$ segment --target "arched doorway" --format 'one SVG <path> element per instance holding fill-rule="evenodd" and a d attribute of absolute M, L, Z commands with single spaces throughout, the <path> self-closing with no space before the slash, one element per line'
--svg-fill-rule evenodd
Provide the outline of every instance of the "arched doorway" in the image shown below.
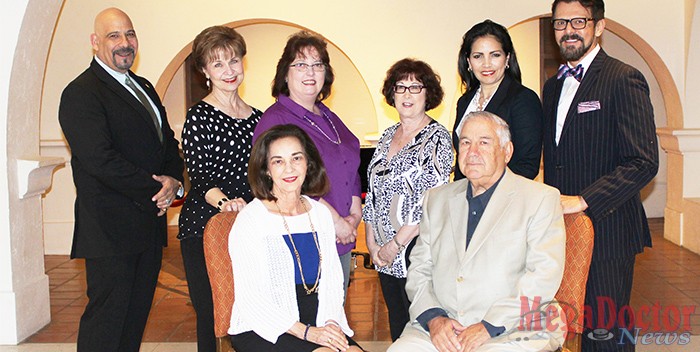
<path fill-rule="evenodd" d="M 650 94 L 654 109 L 657 128 L 661 129 L 674 126 L 682 126 L 682 110 L 678 91 L 670 73 L 658 54 L 650 45 L 635 33 L 612 19 L 606 18 L 606 30 L 601 39 L 601 44 L 608 54 L 621 60 L 639 69 L 647 79 L 650 89 Z M 531 18 L 515 24 L 509 28 L 518 56 L 520 65 L 523 72 L 523 84 L 539 93 L 542 82 L 541 77 L 541 42 L 540 19 L 550 17 L 548 14 Z M 663 217 L 666 204 L 667 184 L 667 154 L 659 148 L 660 163 L 659 172 L 653 181 L 642 190 L 642 196 L 648 217 Z"/>

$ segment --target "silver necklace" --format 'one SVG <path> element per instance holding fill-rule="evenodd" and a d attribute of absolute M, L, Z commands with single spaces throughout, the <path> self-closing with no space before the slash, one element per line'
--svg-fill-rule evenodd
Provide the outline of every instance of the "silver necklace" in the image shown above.
<path fill-rule="evenodd" d="M 316 123 L 305 115 L 302 116 L 305 120 L 318 130 L 327 140 L 337 145 L 341 144 L 342 142 L 338 132 L 335 126 L 332 121 L 326 114 L 323 110 L 322 113 L 323 117 L 324 116 L 331 126 L 337 138 L 337 141 L 330 138 Z"/>

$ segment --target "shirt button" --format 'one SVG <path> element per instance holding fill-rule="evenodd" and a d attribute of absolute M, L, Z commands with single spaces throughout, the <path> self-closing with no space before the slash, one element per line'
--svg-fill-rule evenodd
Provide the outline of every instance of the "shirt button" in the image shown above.
<path fill-rule="evenodd" d="M 462 280 L 464 280 L 462 276 L 461 276 L 457 278 L 457 282 L 459 282 L 460 283 L 464 281 Z"/>
<path fill-rule="evenodd" d="M 477 213 L 478 212 L 474 211 L 473 210 L 472 215 L 476 215 Z"/>

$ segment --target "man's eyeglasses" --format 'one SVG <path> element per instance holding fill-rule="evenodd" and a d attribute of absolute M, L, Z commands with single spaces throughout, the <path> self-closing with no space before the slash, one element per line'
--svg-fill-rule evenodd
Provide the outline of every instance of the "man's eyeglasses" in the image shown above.
<path fill-rule="evenodd" d="M 395 85 L 393 88 L 395 93 L 400 94 L 401 94 L 405 93 L 407 89 L 411 94 L 419 94 L 425 87 L 421 85 L 413 85 L 406 87 L 408 86 L 399 85 Z"/>
<path fill-rule="evenodd" d="M 568 24 L 570 23 L 572 28 L 578 30 L 584 29 L 587 25 L 588 21 L 593 21 L 593 18 L 577 17 L 578 18 L 564 19 L 552 19 L 553 29 L 559 31 L 565 30 Z"/>
<path fill-rule="evenodd" d="M 307 72 L 309 68 L 311 68 L 313 72 L 323 72 L 327 69 L 324 63 L 317 63 L 309 64 L 302 62 L 298 62 L 300 63 L 294 63 L 289 66 L 294 68 L 299 72 Z"/>

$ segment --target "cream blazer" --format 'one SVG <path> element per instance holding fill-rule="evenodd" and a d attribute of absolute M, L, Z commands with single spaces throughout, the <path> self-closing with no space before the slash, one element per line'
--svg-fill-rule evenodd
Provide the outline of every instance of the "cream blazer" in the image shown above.
<path fill-rule="evenodd" d="M 439 307 L 447 311 L 450 317 L 467 326 L 484 320 L 495 326 L 504 326 L 507 331 L 517 330 L 523 308 L 521 298 L 527 296 L 530 308 L 535 297 L 540 297 L 542 303 L 552 301 L 562 279 L 565 255 L 565 231 L 559 193 L 556 189 L 517 175 L 506 169 L 506 173 L 494 192 L 466 251 L 466 235 L 469 210 L 466 193 L 469 182 L 465 179 L 430 190 L 425 194 L 423 216 L 420 226 L 420 235 L 411 254 L 411 265 L 408 272 L 406 290 L 411 301 L 410 314 L 414 327 L 423 330 L 415 322 L 416 317 L 430 308 Z"/>

